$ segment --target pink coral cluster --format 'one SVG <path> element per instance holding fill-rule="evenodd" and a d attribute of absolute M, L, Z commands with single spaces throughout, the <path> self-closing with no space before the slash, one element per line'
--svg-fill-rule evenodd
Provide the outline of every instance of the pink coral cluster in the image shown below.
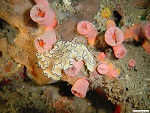
<path fill-rule="evenodd" d="M 42 0 L 44 1 L 39 0 L 35 0 L 36 5 L 31 9 L 30 14 L 31 19 L 41 25 L 45 27 L 46 29 L 45 33 L 37 37 L 34 41 L 35 46 L 39 53 L 42 53 L 52 48 L 54 43 L 56 42 L 56 35 L 54 31 L 54 27 L 55 27 L 57 23 L 56 16 L 54 12 L 49 6 L 49 4 L 47 0 Z M 64 71 L 68 78 L 72 78 L 75 80 L 76 80 L 73 85 L 71 91 L 73 94 L 79 97 L 84 98 L 89 88 L 90 83 L 87 79 L 86 77 L 79 77 L 78 74 L 85 63 L 82 61 L 75 61 L 75 59 L 72 63 L 73 65 L 72 67 Z M 107 30 L 105 34 L 105 39 L 106 43 L 110 45 L 113 49 L 116 57 L 118 58 L 122 58 L 126 55 L 127 51 L 123 45 L 122 43 L 124 39 L 124 35 L 120 29 L 116 27 L 114 21 L 108 21 L 106 25 Z M 78 33 L 86 37 L 88 41 L 88 44 L 93 45 L 94 45 L 95 42 L 97 37 L 97 31 L 93 24 L 87 21 L 82 21 L 78 23 L 77 28 Z M 114 68 L 112 64 L 109 64 L 105 62 L 100 61 L 95 67 L 95 69 L 92 74 L 94 75 L 92 76 L 103 75 L 105 74 L 108 78 L 112 79 L 117 77 L 119 74 L 118 70 Z M 101 52 L 98 57 L 99 60 L 104 60 L 106 56 L 103 52 Z"/>
<path fill-rule="evenodd" d="M 73 85 L 71 91 L 72 93 L 78 97 L 84 98 L 85 97 L 88 90 L 89 84 L 90 84 L 88 80 L 85 78 L 83 78 L 79 77 L 79 79 L 77 76 L 84 64 L 84 62 L 82 61 L 76 61 L 74 60 L 72 64 L 73 64 L 73 67 L 72 67 L 68 69 L 63 71 L 69 76 L 72 77 L 76 77 L 78 78 Z"/>
<path fill-rule="evenodd" d="M 37 5 L 36 5 L 32 8 L 30 12 L 30 16 L 32 19 L 34 21 L 41 25 L 46 27 L 46 30 L 44 34 L 36 38 L 34 42 L 35 44 L 35 46 L 39 53 L 42 53 L 52 48 L 54 43 L 56 42 L 56 36 L 54 31 L 54 27 L 55 27 L 57 23 L 55 14 L 53 10 L 49 7 L 49 4 L 47 0 L 42 0 L 44 1 L 39 0 L 35 0 L 35 1 Z M 81 33 L 83 35 L 88 38 L 88 40 L 89 44 L 93 44 L 96 38 L 97 33 L 96 30 L 92 24 L 86 21 L 80 23 L 77 28 L 80 34 Z M 73 94 L 79 97 L 84 98 L 88 89 L 90 83 L 84 78 L 78 78 L 74 84 L 71 90 Z M 84 64 L 84 62 L 82 61 L 75 61 L 75 60 L 72 62 L 73 66 L 72 67 L 66 70 L 64 70 L 64 73 L 70 77 L 73 77 L 77 75 L 80 71 L 80 70 Z M 93 34 L 91 34 L 92 31 Z M 91 32 L 89 32 L 90 30 Z"/>
<path fill-rule="evenodd" d="M 107 30 L 105 34 L 105 41 L 108 45 L 112 46 L 114 53 L 117 58 L 124 58 L 126 56 L 127 52 L 127 51 L 123 44 L 122 43 L 124 39 L 124 35 L 122 31 L 120 30 L 122 29 L 117 28 L 115 22 L 113 20 L 109 20 L 106 22 L 106 26 Z"/>
<path fill-rule="evenodd" d="M 150 40 L 150 22 L 141 22 L 143 23 L 139 23 L 132 26 L 126 29 L 124 33 L 125 39 L 132 38 L 136 40 L 137 41 L 141 39 L 139 38 L 145 38 L 149 40 Z"/>
<path fill-rule="evenodd" d="M 111 79 L 113 79 L 119 76 L 119 70 L 114 68 L 113 64 L 109 64 L 108 67 L 108 72 L 106 74 L 107 77 Z"/>
<path fill-rule="evenodd" d="M 94 71 L 92 72 L 92 76 L 96 78 L 101 75 L 106 75 L 107 78 L 113 79 L 119 76 L 119 72 L 117 68 L 116 70 L 113 65 L 114 64 L 109 64 L 105 61 L 99 61 L 95 67 Z"/>
<path fill-rule="evenodd" d="M 45 52 L 46 51 L 52 48 L 54 43 L 56 42 L 56 36 L 54 30 L 55 25 L 56 27 L 57 22 L 55 13 L 49 6 L 49 4 L 47 0 L 42 0 L 44 1 L 38 0 L 34 0 L 37 5 L 34 5 L 30 12 L 30 16 L 32 20 L 45 27 L 46 27 L 46 29 L 45 33 L 36 38 L 34 41 L 35 46 L 39 53 Z"/>

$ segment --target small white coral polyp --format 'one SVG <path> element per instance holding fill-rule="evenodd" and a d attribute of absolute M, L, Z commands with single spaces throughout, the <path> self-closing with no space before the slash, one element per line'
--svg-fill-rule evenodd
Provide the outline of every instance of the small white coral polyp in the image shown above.
<path fill-rule="evenodd" d="M 84 61 L 85 65 L 86 65 L 88 70 L 92 72 L 94 67 L 94 59 L 90 52 L 84 45 L 76 43 L 75 41 L 69 42 L 58 41 L 54 46 L 54 48 L 43 53 L 42 54 L 38 53 L 37 54 L 38 61 L 39 67 L 43 69 L 43 73 L 47 75 L 49 77 L 47 78 L 52 78 L 54 80 L 59 80 L 62 76 L 61 72 L 64 70 L 71 68 L 73 66 L 72 63 L 74 60 L 79 61 Z"/>

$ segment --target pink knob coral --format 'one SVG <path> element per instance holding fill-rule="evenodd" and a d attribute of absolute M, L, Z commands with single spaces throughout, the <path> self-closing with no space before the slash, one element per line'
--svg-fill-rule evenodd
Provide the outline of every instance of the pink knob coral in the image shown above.
<path fill-rule="evenodd" d="M 34 41 L 35 46 L 39 53 L 42 53 L 52 48 L 53 44 L 56 42 L 56 37 L 55 33 L 53 29 L 50 29 L 47 31 L 42 35 L 36 38 Z"/>
<path fill-rule="evenodd" d="M 94 45 L 94 44 L 96 40 L 97 35 L 97 31 L 93 24 L 87 21 L 82 21 L 78 23 L 77 28 L 78 33 L 86 37 L 88 41 L 88 44 L 93 45 Z"/>
<path fill-rule="evenodd" d="M 122 43 L 124 39 L 124 34 L 123 33 L 119 28 L 115 27 L 111 27 L 106 31 L 105 36 L 105 41 L 108 45 L 112 46 L 116 46 Z"/>
<path fill-rule="evenodd" d="M 113 79 L 119 76 L 119 72 L 116 68 L 115 70 L 113 64 L 109 64 L 108 67 L 108 72 L 106 74 L 108 78 Z"/>
<path fill-rule="evenodd" d="M 113 50 L 116 58 L 123 58 L 127 55 L 127 51 L 123 44 L 121 44 L 117 46 L 113 46 Z"/>
<path fill-rule="evenodd" d="M 81 68 L 83 67 L 84 63 L 83 61 L 73 61 L 73 67 L 72 67 L 68 69 L 63 71 L 69 76 L 73 76 L 77 75 L 80 71 Z"/>
<path fill-rule="evenodd" d="M 134 59 L 130 59 L 128 63 L 128 64 L 130 67 L 134 67 L 136 65 L 136 61 Z"/>
<path fill-rule="evenodd" d="M 94 67 L 94 72 L 93 70 L 92 75 L 94 78 L 98 78 L 97 77 L 107 73 L 108 71 L 108 66 L 106 62 L 100 60 Z"/>
<path fill-rule="evenodd" d="M 31 19 L 39 24 L 44 26 L 47 27 L 51 27 L 51 28 L 55 27 L 57 23 L 56 16 L 54 12 L 50 7 L 46 7 L 40 4 L 39 4 L 37 5 L 36 5 L 31 9 L 30 14 Z"/>
<path fill-rule="evenodd" d="M 97 66 L 97 70 L 99 74 L 106 74 L 108 71 L 108 65 L 106 63 L 102 63 Z"/>
<path fill-rule="evenodd" d="M 71 89 L 71 92 L 78 97 L 84 98 L 85 97 L 88 90 L 89 84 L 90 84 L 88 80 L 84 78 L 78 78 L 80 79 L 76 79 L 78 80 L 76 81 Z"/>
<path fill-rule="evenodd" d="M 106 54 L 103 52 L 102 52 L 98 54 L 97 59 L 100 60 L 104 60 L 106 58 Z"/>
<path fill-rule="evenodd" d="M 112 20 L 107 20 L 106 25 L 106 29 L 108 29 L 112 27 L 116 27 L 116 25 L 114 21 Z"/>
<path fill-rule="evenodd" d="M 115 79 L 114 78 L 118 77 L 119 74 L 117 70 L 111 70 L 111 71 L 110 75 L 109 73 L 107 77 L 111 79 Z"/>

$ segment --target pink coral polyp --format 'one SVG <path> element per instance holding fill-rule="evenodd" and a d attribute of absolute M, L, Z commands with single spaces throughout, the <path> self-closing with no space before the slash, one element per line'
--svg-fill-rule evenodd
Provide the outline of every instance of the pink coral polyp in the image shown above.
<path fill-rule="evenodd" d="M 82 21 L 78 23 L 77 28 L 78 33 L 86 37 L 88 41 L 88 44 L 93 45 L 94 45 L 96 39 L 97 33 L 97 31 L 93 24 L 87 21 Z"/>
<path fill-rule="evenodd" d="M 36 5 L 32 8 L 30 12 L 30 16 L 33 21 L 41 23 L 39 22 L 43 21 L 44 17 L 45 16 L 47 16 L 44 14 L 47 14 L 47 10 L 43 5 L 39 4 L 37 5 Z M 42 15 L 44 16 L 41 16 Z"/>
<path fill-rule="evenodd" d="M 40 4 L 36 5 L 31 9 L 30 14 L 31 19 L 39 24 L 44 26 L 47 27 L 52 27 L 53 28 L 57 23 L 55 14 L 53 10 L 48 7 L 46 7 Z"/>
<path fill-rule="evenodd" d="M 56 40 L 56 36 L 54 30 L 52 30 L 52 29 L 48 31 L 42 35 L 36 38 L 34 41 L 35 46 L 39 53 L 42 53 L 52 48 L 54 42 L 55 44 Z"/>
<path fill-rule="evenodd" d="M 74 84 L 71 90 L 72 93 L 78 97 L 84 98 L 85 97 L 88 90 L 89 84 L 90 84 L 89 81 L 84 78 L 79 78 Z"/>
<path fill-rule="evenodd" d="M 83 61 L 73 61 L 73 67 L 72 67 L 68 69 L 63 71 L 69 76 L 75 76 L 79 73 L 81 68 L 82 68 L 84 64 Z"/>
<path fill-rule="evenodd" d="M 117 70 L 112 70 L 111 76 L 114 78 L 118 77 L 119 74 Z"/>
<path fill-rule="evenodd" d="M 118 58 L 124 58 L 127 54 L 127 49 L 123 46 L 125 45 L 121 44 L 117 46 L 114 46 L 112 47 L 114 51 L 115 57 Z"/>
<path fill-rule="evenodd" d="M 122 31 L 120 31 L 122 30 L 116 27 L 111 27 L 106 31 L 105 36 L 105 41 L 108 45 L 112 46 L 116 46 L 121 44 L 122 43 L 124 39 L 124 35 Z"/>
<path fill-rule="evenodd" d="M 148 40 L 150 40 L 150 24 L 149 22 L 146 26 L 145 31 L 145 35 Z"/>
<path fill-rule="evenodd" d="M 109 66 L 108 64 L 108 70 L 107 74 L 106 74 L 108 78 L 113 79 L 119 76 L 119 73 L 117 69 L 114 69 L 114 67 L 111 63 Z"/>
<path fill-rule="evenodd" d="M 108 71 L 108 65 L 105 63 L 103 63 L 97 66 L 97 70 L 99 74 L 106 74 Z"/>
<path fill-rule="evenodd" d="M 128 63 L 128 64 L 130 67 L 134 67 L 136 65 L 136 61 L 134 59 L 130 59 Z"/>

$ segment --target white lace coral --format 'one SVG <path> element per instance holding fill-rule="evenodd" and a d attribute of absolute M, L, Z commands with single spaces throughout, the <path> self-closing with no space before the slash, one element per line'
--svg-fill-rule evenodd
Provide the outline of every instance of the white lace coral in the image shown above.
<path fill-rule="evenodd" d="M 49 77 L 47 78 L 52 78 L 54 80 L 59 80 L 62 76 L 61 72 L 64 70 L 71 68 L 73 66 L 72 63 L 74 60 L 81 61 L 83 60 L 85 64 L 86 65 L 88 70 L 92 72 L 93 71 L 94 63 L 94 59 L 89 50 L 83 45 L 75 42 L 75 40 L 71 41 L 73 42 L 66 42 L 60 41 L 55 44 L 53 49 L 47 51 L 41 54 L 39 53 L 37 53 L 37 55 L 39 67 L 43 69 L 43 73 L 47 75 Z"/>

